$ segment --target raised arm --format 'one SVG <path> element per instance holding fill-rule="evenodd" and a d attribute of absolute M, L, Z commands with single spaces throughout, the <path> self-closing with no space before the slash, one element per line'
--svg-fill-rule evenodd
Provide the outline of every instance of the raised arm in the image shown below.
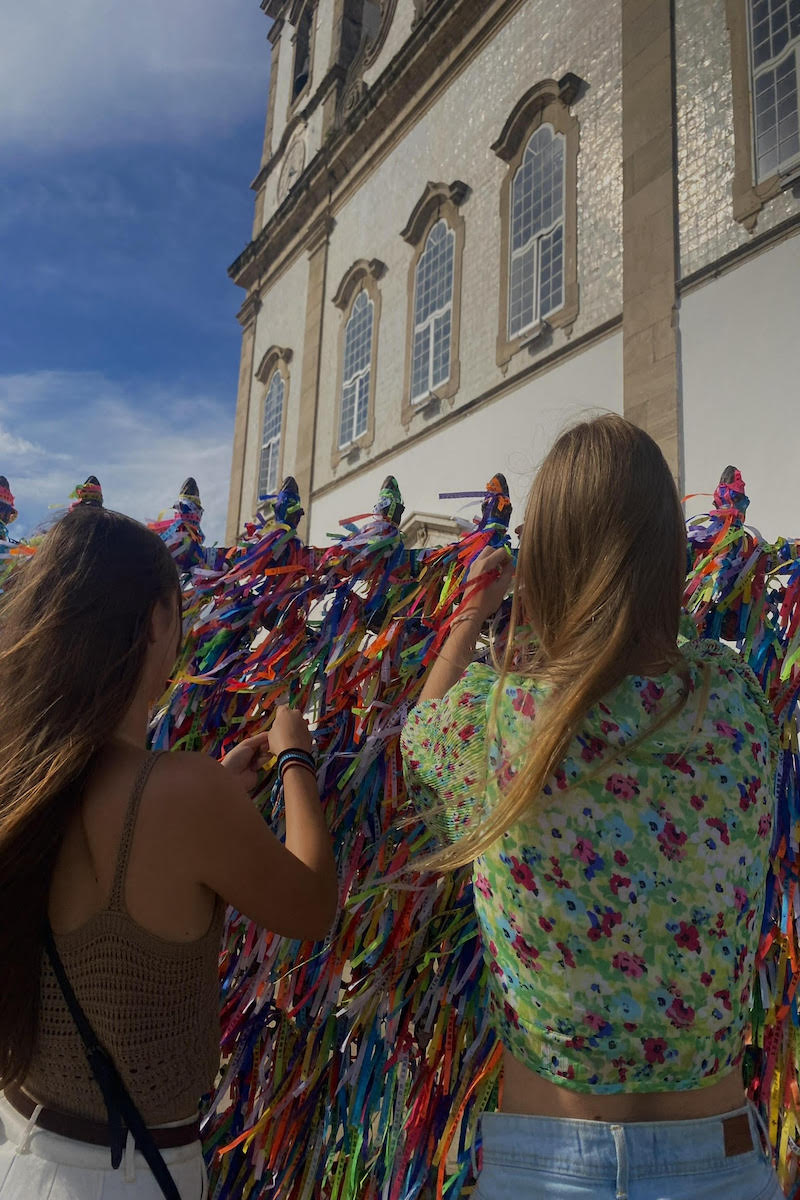
<path fill-rule="evenodd" d="M 467 588 L 471 586 L 472 600 L 453 625 L 438 655 L 432 665 L 419 698 L 422 701 L 442 698 L 457 681 L 473 659 L 477 640 L 484 621 L 494 614 L 508 591 L 513 575 L 513 564 L 506 550 L 485 548 L 472 565 L 467 579 Z"/>
<path fill-rule="evenodd" d="M 245 788 L 246 771 L 227 769 L 204 755 L 192 755 L 189 767 L 193 795 L 187 798 L 187 851 L 196 879 L 257 923 L 282 936 L 317 940 L 327 936 L 335 918 L 337 905 L 337 877 L 330 836 L 326 827 L 314 774 L 300 766 L 288 766 L 283 777 L 286 812 L 286 835 L 285 846 L 274 834 L 256 808 Z M 301 714 L 280 708 L 269 736 L 269 748 L 275 755 L 288 748 L 311 750 L 311 739 Z"/>

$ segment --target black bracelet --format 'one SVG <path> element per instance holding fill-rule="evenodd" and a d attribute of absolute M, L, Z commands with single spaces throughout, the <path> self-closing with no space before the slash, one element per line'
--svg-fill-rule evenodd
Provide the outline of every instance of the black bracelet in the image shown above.
<path fill-rule="evenodd" d="M 299 748 L 290 748 L 283 751 L 278 755 L 276 764 L 281 780 L 286 769 L 291 766 L 301 766 L 316 776 L 316 764 L 313 755 L 306 751 Z"/>

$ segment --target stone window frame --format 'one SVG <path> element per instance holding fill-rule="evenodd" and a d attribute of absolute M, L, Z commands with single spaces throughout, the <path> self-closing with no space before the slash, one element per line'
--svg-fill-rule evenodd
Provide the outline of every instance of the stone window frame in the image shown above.
<path fill-rule="evenodd" d="M 288 19 L 294 30 L 291 40 L 293 49 L 292 58 L 292 64 L 286 120 L 287 125 L 303 102 L 310 94 L 314 70 L 314 63 L 317 21 L 314 0 L 294 0 Z M 297 38 L 300 22 L 306 15 L 310 15 L 309 46 L 309 66 L 308 77 L 302 89 L 295 96 L 294 91 L 294 83 L 296 66 Z"/>
<path fill-rule="evenodd" d="M 798 168 L 787 174 L 776 173 L 764 180 L 757 182 L 754 149 L 754 126 L 748 0 L 725 0 L 726 16 L 731 48 L 733 123 L 734 131 L 734 172 L 732 184 L 733 218 L 751 232 L 755 229 L 759 213 L 768 201 L 776 197 L 797 178 Z"/>
<path fill-rule="evenodd" d="M 570 109 L 580 90 L 580 79 L 570 73 L 558 81 L 550 79 L 538 82 L 520 98 L 508 118 L 499 137 L 490 149 L 508 166 L 500 190 L 500 227 L 501 239 L 499 319 L 496 353 L 496 364 L 503 369 L 519 351 L 533 342 L 548 329 L 561 328 L 569 335 L 579 311 L 579 287 L 577 273 L 577 170 L 580 136 L 579 121 Z M 513 183 L 533 134 L 544 124 L 550 125 L 555 133 L 564 135 L 565 147 L 563 286 L 563 305 L 534 326 L 513 337 L 509 335 L 511 239 L 511 207 Z"/>
<path fill-rule="evenodd" d="M 375 0 L 380 10 L 378 29 L 374 37 L 368 40 L 362 35 L 362 44 L 357 57 L 358 73 L 372 66 L 377 59 L 385 43 L 392 23 L 396 14 L 398 0 Z"/>
<path fill-rule="evenodd" d="M 448 401 L 452 404 L 460 386 L 460 346 L 463 261 L 466 222 L 460 210 L 470 193 L 468 185 L 458 179 L 449 184 L 428 182 L 401 235 L 414 251 L 410 260 L 407 287 L 407 315 L 404 381 L 401 411 L 402 423 L 406 431 L 416 415 L 429 409 L 432 401 L 423 399 L 412 403 L 411 394 L 413 358 L 416 277 L 417 267 L 426 247 L 428 237 L 434 225 L 443 218 L 455 234 L 450 351 L 450 371 L 448 380 L 437 388 L 436 397 L 440 401 Z"/>
<path fill-rule="evenodd" d="M 290 373 L 289 366 L 293 357 L 293 351 L 273 344 L 263 356 L 255 373 L 255 379 L 264 386 L 259 399 L 259 416 L 257 446 L 258 450 L 254 496 L 253 512 L 258 512 L 264 507 L 259 500 L 259 480 L 260 476 L 265 402 L 273 376 L 277 372 L 283 381 L 284 389 L 277 477 L 279 487 L 283 480 L 284 470 L 286 430 L 290 391 Z"/>
<path fill-rule="evenodd" d="M 336 379 L 336 394 L 331 459 L 332 468 L 336 469 L 344 459 L 353 459 L 373 445 L 375 434 L 375 408 L 378 349 L 382 297 L 379 282 L 386 273 L 386 265 L 379 259 L 359 259 L 348 269 L 331 301 L 341 313 L 338 340 L 338 363 Z M 354 303 L 362 290 L 366 292 L 373 305 L 373 323 L 370 360 L 370 378 L 367 426 L 364 432 L 343 447 L 339 443 L 341 418 L 346 332 Z"/>

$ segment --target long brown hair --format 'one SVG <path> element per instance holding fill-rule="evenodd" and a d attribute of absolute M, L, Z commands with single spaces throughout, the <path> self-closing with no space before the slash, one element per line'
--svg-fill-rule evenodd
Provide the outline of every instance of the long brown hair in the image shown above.
<path fill-rule="evenodd" d="M 533 736 L 512 784 L 463 837 L 427 860 L 428 866 L 444 869 L 464 865 L 490 846 L 524 813 L 562 762 L 587 710 L 631 671 L 631 663 L 669 669 L 683 662 L 677 646 L 686 555 L 685 525 L 676 486 L 659 447 L 647 433 L 617 415 L 610 414 L 574 426 L 558 439 L 540 468 L 529 495 L 520 542 L 509 633 L 500 680 L 495 693 L 494 719 L 506 677 L 512 671 L 548 685 L 548 698 L 540 707 Z M 527 626 L 534 636 L 523 646 L 519 627 Z M 685 694 L 664 717 L 668 720 L 685 702 Z"/>
<path fill-rule="evenodd" d="M 48 532 L 34 557 L 15 569 L 0 601 L 0 975 L 0 1087 L 24 1080 L 33 1050 L 36 1032 L 43 931 L 54 864 L 69 821 L 78 806 L 93 759 L 130 707 L 141 678 L 147 650 L 150 618 L 157 601 L 180 602 L 177 568 L 163 542 L 143 525 L 114 512 L 79 504 Z"/>

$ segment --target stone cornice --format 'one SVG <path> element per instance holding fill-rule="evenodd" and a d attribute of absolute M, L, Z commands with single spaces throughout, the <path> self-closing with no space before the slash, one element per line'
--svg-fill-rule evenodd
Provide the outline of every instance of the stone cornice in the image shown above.
<path fill-rule="evenodd" d="M 327 205 L 343 183 L 367 157 L 374 157 L 375 144 L 388 127 L 406 118 L 413 119 L 461 70 L 465 60 L 523 5 L 524 0 L 455 0 L 448 4 L 437 4 L 413 31 L 403 47 L 371 87 L 367 89 L 306 168 L 287 197 L 254 240 L 244 250 L 229 268 L 229 276 L 240 286 L 249 288 L 260 279 L 311 221 L 321 206 Z M 278 151 L 259 173 L 253 186 L 260 188 L 290 138 L 293 128 L 284 132 Z M 297 116 L 303 119 L 323 99 L 321 86 L 305 112 Z M 325 77 L 332 82 L 335 67 Z"/>
<path fill-rule="evenodd" d="M 261 301 L 258 296 L 250 293 L 244 301 L 237 315 L 237 319 L 243 329 L 246 329 L 255 319 L 261 307 Z"/>

